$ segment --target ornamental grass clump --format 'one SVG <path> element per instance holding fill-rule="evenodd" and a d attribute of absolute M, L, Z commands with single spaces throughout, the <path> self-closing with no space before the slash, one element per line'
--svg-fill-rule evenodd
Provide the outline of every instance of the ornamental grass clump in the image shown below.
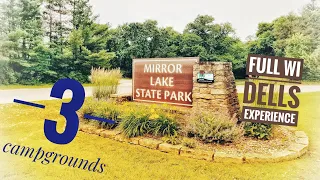
<path fill-rule="evenodd" d="M 233 142 L 237 140 L 242 136 L 243 136 L 243 130 L 242 126 L 239 126 L 235 123 L 223 116 L 219 116 L 215 114 L 208 112 L 203 112 L 199 110 L 193 112 L 192 113 L 188 121 L 187 128 L 187 130 L 188 134 L 194 136 L 205 143 L 210 143 L 214 142 L 219 143 Z"/>
<path fill-rule="evenodd" d="M 119 127 L 123 133 L 126 137 L 132 137 L 141 136 L 151 131 L 151 123 L 149 119 L 149 115 L 140 113 L 129 112 L 131 113 L 128 114 L 124 117 L 122 122 L 121 122 Z"/>
<path fill-rule="evenodd" d="M 169 136 L 177 135 L 178 127 L 177 122 L 176 124 L 175 116 L 167 112 L 167 107 L 164 111 L 160 105 L 156 105 L 144 106 L 145 105 L 138 106 L 134 103 L 126 103 L 118 104 L 115 102 L 103 101 L 99 101 L 90 99 L 85 102 L 80 112 L 80 117 L 82 117 L 82 121 L 83 123 L 92 125 L 98 128 L 113 129 L 117 127 L 123 132 L 125 136 L 130 137 L 141 136 L 145 134 L 148 134 L 156 136 Z M 115 124 L 110 124 L 98 121 L 83 118 L 85 113 L 86 114 L 115 121 Z"/>
<path fill-rule="evenodd" d="M 91 81 L 94 87 L 93 90 L 93 97 L 99 100 L 105 100 L 109 98 L 111 94 L 113 94 L 117 93 L 118 87 L 118 85 L 122 77 L 122 75 L 120 71 L 120 69 L 114 69 L 110 70 L 102 68 L 92 68 L 91 73 Z"/>
<path fill-rule="evenodd" d="M 126 137 L 132 137 L 141 136 L 147 134 L 149 134 L 157 136 L 172 136 L 177 134 L 178 129 L 178 125 L 175 120 L 174 118 L 170 117 L 170 115 L 163 112 L 155 111 L 154 109 L 148 108 L 140 109 L 142 108 L 137 108 L 134 110 L 129 112 L 125 115 L 123 117 L 121 122 L 120 123 L 119 127 L 120 129 Z"/>

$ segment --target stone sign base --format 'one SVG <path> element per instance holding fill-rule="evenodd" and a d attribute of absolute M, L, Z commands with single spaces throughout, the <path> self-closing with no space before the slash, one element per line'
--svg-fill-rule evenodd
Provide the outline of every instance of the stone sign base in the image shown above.
<path fill-rule="evenodd" d="M 192 95 L 193 101 L 193 108 L 197 108 L 212 112 L 216 112 L 220 115 L 224 115 L 230 118 L 236 117 L 236 120 L 239 120 L 240 116 L 240 107 L 236 88 L 235 79 L 232 70 L 232 64 L 229 62 L 201 62 L 194 65 L 193 78 L 193 91 Z M 214 83 L 197 83 L 198 72 L 210 73 L 214 73 Z"/>

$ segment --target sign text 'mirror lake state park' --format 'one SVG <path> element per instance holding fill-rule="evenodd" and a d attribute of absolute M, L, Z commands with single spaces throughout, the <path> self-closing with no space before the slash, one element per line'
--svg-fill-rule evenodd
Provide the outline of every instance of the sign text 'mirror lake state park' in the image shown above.
<path fill-rule="evenodd" d="M 193 65 L 197 62 L 199 62 L 199 58 L 156 58 L 152 59 L 133 59 L 133 100 L 138 101 L 158 103 L 163 103 L 186 106 L 192 106 L 193 73 Z"/>

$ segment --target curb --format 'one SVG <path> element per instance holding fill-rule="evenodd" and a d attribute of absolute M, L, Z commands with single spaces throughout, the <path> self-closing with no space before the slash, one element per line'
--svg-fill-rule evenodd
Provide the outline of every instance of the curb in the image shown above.
<path fill-rule="evenodd" d="M 86 133 L 93 134 L 118 141 L 141 146 L 151 149 L 158 150 L 162 152 L 174 154 L 181 156 L 195 159 L 206 160 L 214 162 L 221 162 L 244 163 L 267 162 L 280 162 L 292 160 L 296 159 L 302 156 L 307 152 L 309 144 L 309 139 L 305 132 L 301 131 L 294 131 L 295 141 L 293 142 L 284 150 L 279 151 L 272 154 L 245 153 L 240 153 L 234 154 L 218 151 L 210 151 L 199 149 L 193 149 L 185 147 L 181 145 L 174 145 L 166 143 L 160 140 L 144 137 L 127 138 L 121 135 L 121 131 L 111 130 L 97 129 L 90 126 L 80 125 L 79 130 Z"/>

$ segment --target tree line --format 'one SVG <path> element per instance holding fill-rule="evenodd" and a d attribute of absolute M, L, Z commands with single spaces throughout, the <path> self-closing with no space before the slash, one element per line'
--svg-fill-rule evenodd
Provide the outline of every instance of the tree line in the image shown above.
<path fill-rule="evenodd" d="M 182 33 L 176 31 L 171 27 L 159 27 L 156 20 L 147 20 L 143 22 L 126 23 L 113 28 L 110 24 L 100 24 L 96 22 L 97 17 L 93 13 L 88 0 L 6 0 L 1 3 L 0 22 L 0 84 L 10 84 L 14 83 L 27 84 L 52 83 L 59 79 L 67 77 L 75 79 L 81 82 L 88 82 L 90 73 L 91 67 L 120 68 L 125 77 L 130 77 L 132 72 L 132 58 L 179 57 L 192 57 L 199 56 L 202 61 L 225 61 L 232 62 L 235 78 L 245 78 L 245 64 L 248 53 L 282 56 L 301 58 L 305 59 L 305 79 L 320 80 L 320 8 L 315 0 L 305 6 L 299 14 L 292 14 L 282 16 L 269 23 L 259 23 L 256 35 L 249 38 L 243 43 L 236 35 L 234 29 L 230 23 L 216 23 L 214 17 L 207 15 L 200 15 L 187 25 Z"/>

